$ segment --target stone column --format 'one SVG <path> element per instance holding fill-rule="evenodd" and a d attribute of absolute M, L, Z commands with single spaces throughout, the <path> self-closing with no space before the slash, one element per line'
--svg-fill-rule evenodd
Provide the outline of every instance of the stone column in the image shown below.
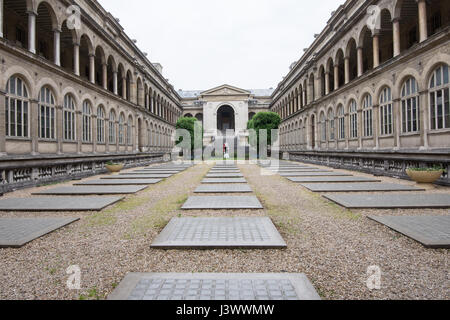
<path fill-rule="evenodd" d="M 118 120 L 116 120 L 114 126 L 115 124 L 116 136 L 116 153 L 119 153 L 120 149 L 119 138 L 119 124 Z"/>
<path fill-rule="evenodd" d="M 61 31 L 57 29 L 55 29 L 54 32 L 54 62 L 57 66 L 61 66 L 60 53 L 60 37 Z"/>
<path fill-rule="evenodd" d="M 350 59 L 348 56 L 344 58 L 345 74 L 345 84 L 349 83 L 350 79 L 350 68 L 349 59 Z"/>
<path fill-rule="evenodd" d="M 335 90 L 339 89 L 339 66 L 340 65 L 336 64 L 334 66 L 334 86 Z"/>
<path fill-rule="evenodd" d="M 428 112 L 429 108 L 427 107 L 428 105 L 428 90 L 425 90 L 420 92 L 419 101 L 420 110 L 419 114 L 420 118 L 420 132 L 422 143 L 421 147 L 419 148 L 425 150 L 429 148 L 428 136 L 429 124 Z"/>
<path fill-rule="evenodd" d="M 110 130 L 109 114 L 107 118 L 105 117 L 105 136 L 105 153 L 109 153 L 109 128 Z"/>
<path fill-rule="evenodd" d="M 330 92 L 330 75 L 328 71 L 325 74 L 325 95 L 328 95 Z"/>
<path fill-rule="evenodd" d="M 0 90 L 0 156 L 2 156 L 6 155 L 6 128 L 5 109 L 5 98 L 6 92 L 1 89 Z"/>
<path fill-rule="evenodd" d="M 306 105 L 307 105 L 306 96 L 307 98 L 307 92 L 305 87 L 302 91 L 303 99 L 302 98 L 303 104 L 302 102 L 302 107 Z"/>
<path fill-rule="evenodd" d="M 313 101 L 314 101 L 320 98 L 322 93 L 321 90 L 321 78 L 319 75 L 315 78 L 314 91 L 315 92 Z"/>
<path fill-rule="evenodd" d="M 63 106 L 57 106 L 56 109 L 56 127 L 57 147 L 57 154 L 62 154 L 63 152 Z"/>
<path fill-rule="evenodd" d="M 350 119 L 349 112 L 345 112 L 345 107 L 344 110 L 344 114 L 345 132 L 345 138 L 346 150 L 350 149 L 349 148 L 349 144 L 350 130 Z"/>
<path fill-rule="evenodd" d="M 90 54 L 89 57 L 89 78 L 90 82 L 95 84 L 95 56 L 94 54 Z"/>
<path fill-rule="evenodd" d="M 105 63 L 103 63 L 102 66 L 102 84 L 104 89 L 107 90 L 108 90 L 108 81 L 107 66 L 109 66 Z"/>
<path fill-rule="evenodd" d="M 137 94 L 136 83 L 135 81 L 130 83 L 130 101 L 135 104 L 137 104 Z"/>
<path fill-rule="evenodd" d="M 358 129 L 358 149 L 362 149 L 362 145 L 363 129 L 363 114 L 362 109 L 358 109 L 357 113 Z"/>
<path fill-rule="evenodd" d="M 393 99 L 393 117 L 394 115 L 393 124 L 394 144 L 394 149 L 397 150 L 401 148 L 400 138 L 401 132 L 402 134 L 402 129 L 401 124 L 402 126 L 401 119 L 401 101 L 398 97 L 397 99 Z"/>
<path fill-rule="evenodd" d="M 0 0 L 0 37 L 3 38 L 3 19 L 4 21 L 3 15 L 4 11 L 3 6 L 3 0 Z"/>
<path fill-rule="evenodd" d="M 116 95 L 118 95 L 118 73 L 117 71 L 113 71 L 113 93 Z"/>
<path fill-rule="evenodd" d="M 379 149 L 379 145 L 380 127 L 380 109 L 378 104 L 374 105 L 373 106 L 373 119 L 372 123 L 373 129 L 373 136 L 375 145 L 374 149 Z"/>
<path fill-rule="evenodd" d="M 122 83 L 122 98 L 126 100 L 127 98 L 127 94 L 126 96 L 127 90 L 127 82 L 126 77 L 124 77 L 121 79 Z"/>
<path fill-rule="evenodd" d="M 362 47 L 358 47 L 357 50 L 357 61 L 358 77 L 362 76 L 363 74 L 363 49 Z"/>
<path fill-rule="evenodd" d="M 394 57 L 398 56 L 401 52 L 401 45 L 400 26 L 400 18 L 396 18 L 392 21 L 393 25 L 393 55 Z"/>
<path fill-rule="evenodd" d="M 426 41 L 428 37 L 427 24 L 427 15 L 426 0 L 417 0 L 418 4 L 419 25 L 419 32 L 420 42 Z"/>
<path fill-rule="evenodd" d="M 39 109 L 38 100 L 32 99 L 30 99 L 30 127 L 31 149 L 31 155 L 35 155 L 39 154 L 38 146 L 39 134 L 39 117 L 38 119 Z"/>
<path fill-rule="evenodd" d="M 82 113 L 80 110 L 76 110 L 75 112 L 76 128 L 76 132 L 77 150 L 77 154 L 81 154 L 82 152 Z"/>
<path fill-rule="evenodd" d="M 28 39 L 29 51 L 34 54 L 36 54 L 36 19 L 37 13 L 32 11 L 28 11 Z"/>
<path fill-rule="evenodd" d="M 94 114 L 91 116 L 92 126 L 92 151 L 94 154 L 97 153 L 97 129 L 98 131 L 97 124 L 97 116 L 98 115 Z"/>
<path fill-rule="evenodd" d="M 80 45 L 79 43 L 75 43 L 73 44 L 74 48 L 74 71 L 75 75 L 80 76 L 80 64 L 79 53 Z"/>
<path fill-rule="evenodd" d="M 379 54 L 379 32 L 376 32 L 373 36 L 373 67 L 374 69 L 378 67 L 380 63 Z"/>

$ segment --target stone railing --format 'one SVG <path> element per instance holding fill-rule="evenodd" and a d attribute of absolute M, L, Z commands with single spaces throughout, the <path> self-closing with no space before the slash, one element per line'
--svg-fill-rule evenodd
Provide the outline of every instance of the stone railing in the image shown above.
<path fill-rule="evenodd" d="M 448 152 L 440 152 L 422 154 L 415 152 L 390 153 L 353 152 L 299 151 L 290 151 L 288 154 L 290 160 L 327 166 L 339 169 L 345 169 L 363 172 L 381 176 L 387 176 L 405 179 L 409 179 L 406 173 L 406 169 L 410 167 L 427 167 L 440 166 L 444 168 L 445 172 L 437 184 L 450 186 L 450 157 Z"/>
<path fill-rule="evenodd" d="M 0 158 L 0 193 L 8 192 L 19 189 L 70 180 L 77 180 L 86 177 L 107 172 L 105 165 L 108 161 L 123 163 L 127 169 L 128 168 L 143 166 L 155 163 L 160 163 L 170 160 L 170 156 L 165 153 L 132 153 L 126 154 L 59 156 L 9 157 Z"/>

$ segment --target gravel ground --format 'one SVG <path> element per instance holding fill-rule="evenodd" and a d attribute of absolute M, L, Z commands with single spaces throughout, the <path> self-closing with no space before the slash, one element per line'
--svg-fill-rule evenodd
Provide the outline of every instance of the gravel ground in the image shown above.
<path fill-rule="evenodd" d="M 294 273 L 303 272 L 308 276 L 323 299 L 450 299 L 449 262 L 449 250 L 438 250 L 426 249 L 419 244 L 365 217 L 370 214 L 411 215 L 449 215 L 448 210 L 346 210 L 279 176 L 261 176 L 259 167 L 255 165 L 239 165 L 242 172 L 265 207 L 265 210 L 251 210 L 183 211 L 179 208 L 199 184 L 211 165 L 198 165 L 130 197 L 123 201 L 98 213 L 81 212 L 35 213 L 15 213 L 1 212 L 0 217 L 80 216 L 80 221 L 34 241 L 19 249 L 0 249 L 0 299 L 103 299 L 112 291 L 128 272 L 260 272 L 269 273 L 290 272 Z M 270 216 L 289 246 L 287 250 L 151 250 L 149 245 L 171 218 L 176 216 Z M 66 285 L 67 275 L 65 269 L 71 265 L 78 265 L 82 272 L 82 290 L 67 290 Z M 367 266 L 378 265 L 382 269 L 381 290 L 370 290 L 366 288 Z M 47 186 L 8 193 L 5 197 L 26 197 L 35 191 L 54 187 Z M 438 187 L 426 192 L 449 192 L 450 188 Z M 381 177 L 382 181 L 399 182 L 395 179 Z M 408 185 L 412 182 L 399 181 Z"/>

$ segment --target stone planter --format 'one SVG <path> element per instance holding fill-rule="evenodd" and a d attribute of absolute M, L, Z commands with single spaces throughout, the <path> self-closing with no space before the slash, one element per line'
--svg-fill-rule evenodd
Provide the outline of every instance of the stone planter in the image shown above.
<path fill-rule="evenodd" d="M 111 173 L 116 173 L 121 171 L 124 167 L 124 165 L 122 164 L 116 164 L 110 165 L 106 164 L 106 166 L 107 170 Z"/>
<path fill-rule="evenodd" d="M 426 183 L 431 184 L 438 180 L 442 175 L 443 174 L 443 170 L 426 171 L 420 171 L 409 169 L 407 169 L 406 172 L 411 179 L 417 183 Z"/>

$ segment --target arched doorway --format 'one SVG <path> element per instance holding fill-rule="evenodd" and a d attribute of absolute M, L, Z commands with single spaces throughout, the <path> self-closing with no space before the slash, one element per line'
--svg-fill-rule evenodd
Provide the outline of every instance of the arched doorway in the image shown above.
<path fill-rule="evenodd" d="M 312 149 L 315 149 L 316 146 L 315 141 L 316 140 L 315 133 L 316 130 L 315 125 L 315 115 L 312 115 L 311 117 L 310 124 L 311 128 L 310 137 L 310 144 Z"/>
<path fill-rule="evenodd" d="M 235 114 L 234 110 L 231 106 L 227 105 L 223 105 L 225 106 L 220 107 L 217 112 L 217 130 L 223 134 L 226 134 L 227 129 L 228 130 L 235 130 Z"/>

